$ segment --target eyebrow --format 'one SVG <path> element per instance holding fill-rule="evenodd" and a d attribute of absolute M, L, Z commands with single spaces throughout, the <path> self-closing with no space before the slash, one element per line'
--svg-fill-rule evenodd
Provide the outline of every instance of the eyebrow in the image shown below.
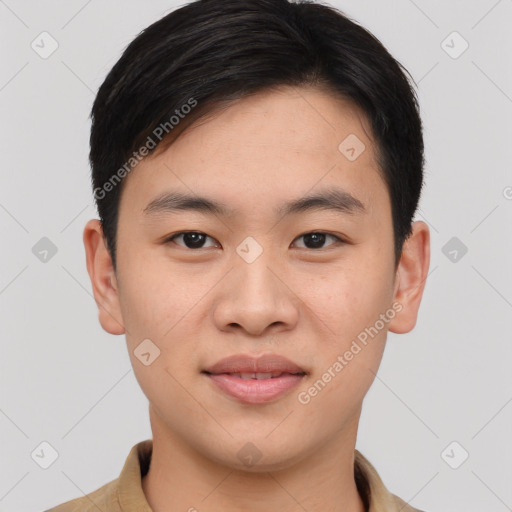
<path fill-rule="evenodd" d="M 347 191 L 337 188 L 328 188 L 288 202 L 274 210 L 275 216 L 284 216 L 312 211 L 335 211 L 349 215 L 366 213 L 366 209 L 363 203 Z M 236 212 L 223 203 L 209 198 L 176 192 L 166 192 L 154 199 L 143 209 L 143 213 L 148 216 L 153 216 L 181 211 L 196 211 L 201 213 L 228 217 L 233 216 Z"/>

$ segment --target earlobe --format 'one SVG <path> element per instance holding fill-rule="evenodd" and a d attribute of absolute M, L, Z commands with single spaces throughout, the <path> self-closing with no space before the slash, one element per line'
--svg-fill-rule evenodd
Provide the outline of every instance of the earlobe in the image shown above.
<path fill-rule="evenodd" d="M 92 286 L 95 300 L 98 307 L 98 314 L 100 323 L 105 331 L 115 335 L 124 334 L 125 330 L 123 323 L 118 293 L 118 285 L 110 254 L 105 244 L 101 222 L 97 219 L 91 219 L 85 226 L 83 234 L 83 240 L 86 253 L 86 263 Z"/>
<path fill-rule="evenodd" d="M 404 243 L 401 258 L 398 266 L 395 286 L 394 301 L 400 304 L 401 308 L 389 325 L 389 331 L 396 333 L 405 333 L 411 331 L 416 324 L 417 316 L 427 278 L 430 261 L 430 234 L 428 226 L 423 221 L 415 221 L 412 225 L 412 233 Z"/>

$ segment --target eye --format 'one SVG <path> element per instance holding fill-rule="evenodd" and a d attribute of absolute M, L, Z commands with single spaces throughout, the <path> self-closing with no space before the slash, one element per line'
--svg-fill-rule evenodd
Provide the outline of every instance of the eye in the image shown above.
<path fill-rule="evenodd" d="M 329 244 L 334 246 L 337 242 L 344 243 L 344 240 L 334 235 L 322 232 L 310 232 L 312 233 L 307 233 L 298 237 L 296 240 L 303 238 L 305 242 L 306 247 L 300 247 L 298 248 L 317 249 L 321 249 L 326 240 L 327 236 L 335 240 L 334 244 Z"/>
<path fill-rule="evenodd" d="M 215 240 L 204 233 L 192 231 L 188 231 L 186 232 L 181 232 L 173 235 L 166 240 L 166 242 L 174 242 L 176 240 L 181 238 L 183 242 L 185 247 L 189 249 L 201 249 L 205 247 L 204 243 L 206 239 Z M 177 245 L 183 245 L 178 243 Z"/>
<path fill-rule="evenodd" d="M 211 237 L 202 232 L 192 231 L 187 231 L 174 234 L 165 240 L 165 243 L 172 242 L 188 249 L 201 249 L 206 248 L 205 242 L 208 238 L 215 243 L 209 247 L 215 247 L 216 241 Z M 300 236 L 295 240 L 304 239 L 305 247 L 300 247 L 298 248 L 315 249 L 317 250 L 325 247 L 325 243 L 328 238 L 330 238 L 335 241 L 327 246 L 333 245 L 337 243 L 344 243 L 344 240 L 337 236 L 323 232 L 311 232 Z M 181 243 L 176 242 L 176 240 L 181 240 Z"/>

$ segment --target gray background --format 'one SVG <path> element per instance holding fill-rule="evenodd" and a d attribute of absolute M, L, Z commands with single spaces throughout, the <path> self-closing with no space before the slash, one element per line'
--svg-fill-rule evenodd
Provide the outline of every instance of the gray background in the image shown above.
<path fill-rule="evenodd" d="M 388 488 L 415 506 L 428 512 L 512 510 L 512 442 L 511 321 L 512 303 L 511 240 L 512 200 L 511 145 L 512 81 L 512 0 L 446 1 L 409 0 L 369 1 L 346 0 L 330 2 L 373 32 L 414 77 L 418 85 L 426 141 L 426 187 L 417 218 L 430 224 L 432 239 L 431 267 L 417 326 L 407 335 L 390 334 L 381 369 L 365 401 L 357 446 L 376 467 Z M 86 220 L 97 217 L 90 188 L 88 161 L 89 113 L 96 90 L 127 44 L 145 27 L 179 5 L 171 1 L 55 0 L 39 2 L 0 0 L 0 28 L 2 64 L 0 71 L 0 135 L 1 147 L 0 228 L 2 236 L 0 287 L 1 340 L 0 375 L 0 511 L 38 511 L 92 491 L 118 476 L 129 450 L 136 442 L 151 437 L 146 399 L 134 378 L 123 337 L 110 335 L 101 330 L 85 264 L 82 231 Z M 46 440 L 60 455 L 48 469 L 42 469 L 31 455 Z M 45 30 L 58 42 L 58 49 L 45 60 L 31 48 L 32 40 L 49 50 L 51 42 L 38 36 Z M 44 263 L 31 250 L 45 236 L 58 248 Z M 470 457 L 456 469 L 449 466 L 460 462 L 465 449 Z M 470 46 L 460 55 L 464 42 L 451 32 L 456 31 Z M 456 246 L 446 245 L 454 236 Z"/>

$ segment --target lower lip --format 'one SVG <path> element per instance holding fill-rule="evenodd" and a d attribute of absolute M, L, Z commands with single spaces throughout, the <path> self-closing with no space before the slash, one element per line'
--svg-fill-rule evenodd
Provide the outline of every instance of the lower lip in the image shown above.
<path fill-rule="evenodd" d="M 264 379 L 244 379 L 226 374 L 207 374 L 206 374 L 216 386 L 229 395 L 245 403 L 254 404 L 259 404 L 269 402 L 279 397 L 295 387 L 300 383 L 304 375 L 297 375 L 287 374 L 279 377 Z"/>

